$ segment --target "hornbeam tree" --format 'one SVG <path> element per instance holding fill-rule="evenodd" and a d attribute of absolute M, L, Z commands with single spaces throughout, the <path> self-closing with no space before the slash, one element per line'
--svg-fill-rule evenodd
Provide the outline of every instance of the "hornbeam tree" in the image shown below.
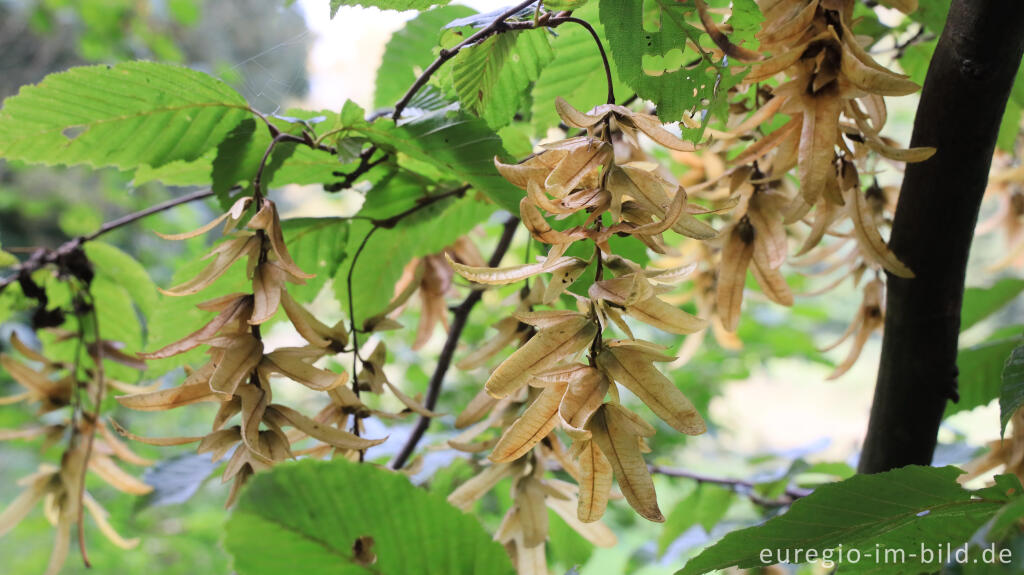
<path fill-rule="evenodd" d="M 0 107 L 0 157 L 14 165 L 115 167 L 139 187 L 160 183 L 172 196 L 55 246 L 10 246 L 0 254 L 0 320 L 18 324 L 0 361 L 12 389 L 0 402 L 23 416 L 0 437 L 42 445 L 37 471 L 24 477 L 0 515 L 0 534 L 18 538 L 19 525 L 39 506 L 55 532 L 46 574 L 59 573 L 74 548 L 89 567 L 88 535 L 96 530 L 125 554 L 144 554 L 104 507 L 114 490 L 151 500 L 174 488 L 192 492 L 216 469 L 225 484 L 224 545 L 237 573 L 480 573 L 627 572 L 659 563 L 683 574 L 808 562 L 839 571 L 888 573 L 1019 569 L 1024 531 L 1024 328 L 992 316 L 1024 290 L 1024 280 L 995 276 L 1024 266 L 1024 175 L 1020 161 L 1024 4 L 1012 0 L 932 2 L 909 0 L 529 0 L 485 14 L 437 0 L 330 0 L 331 17 L 349 4 L 418 12 L 389 42 L 378 70 L 373 110 L 346 101 L 339 109 L 261 111 L 222 79 L 177 64 L 136 60 L 70 68 L 23 87 Z M 708 475 L 672 462 L 693 447 L 682 440 L 715 429 L 707 405 L 747 348 L 767 358 L 800 354 L 830 364 L 820 351 L 766 344 L 754 310 L 801 309 L 797 299 L 847 298 L 849 327 L 827 349 L 846 346 L 827 379 L 847 377 L 873 335 L 882 334 L 881 364 L 859 467 L 794 461 L 781 475 L 746 479 Z M 1004 437 L 946 467 L 931 467 L 943 418 L 998 399 Z M 984 288 L 964 289 L 975 232 L 1004 228 L 1007 243 Z M 190 258 L 141 263 L 102 237 L 129 228 L 155 233 L 167 254 L 182 242 Z M 291 217 L 286 187 L 314 186 L 317 196 L 359 198 L 360 207 L 332 217 Z M 921 93 L 907 146 L 887 127 L 892 100 Z M 166 216 L 205 201 L 218 207 L 198 229 L 168 228 Z M 622 565 L 601 564 L 599 549 L 646 537 L 654 532 L 658 548 L 642 546 Z M 702 550 L 670 553 L 685 531 L 698 524 L 718 541 Z M 985 320 L 1003 325 L 978 345 L 959 348 L 960 332 Z M 735 499 L 750 502 L 739 521 L 722 522 Z M 977 560 L 920 551 L 953 547 Z M 791 325 L 779 338 L 805 341 L 807 335 Z M 875 552 L 901 549 L 896 561 Z M 192 456 L 169 448 L 192 444 Z"/>

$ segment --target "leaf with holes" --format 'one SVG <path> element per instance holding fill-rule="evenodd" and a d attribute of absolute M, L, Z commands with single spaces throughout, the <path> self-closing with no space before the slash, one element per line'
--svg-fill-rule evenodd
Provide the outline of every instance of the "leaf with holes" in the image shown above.
<path fill-rule="evenodd" d="M 179 66 L 140 61 L 108 66 L 87 66 L 49 75 L 37 85 L 22 88 L 18 95 L 6 100 L 0 114 L 0 157 L 32 163 L 73 165 L 86 164 L 96 167 L 111 166 L 128 169 L 144 166 L 158 167 L 171 162 L 196 160 L 220 143 L 229 132 L 251 113 L 245 100 L 225 83 L 203 73 Z"/>
<path fill-rule="evenodd" d="M 534 134 L 539 137 L 545 136 L 548 129 L 559 124 L 560 120 L 555 107 L 556 98 L 561 97 L 577 109 L 585 111 L 607 102 L 607 82 L 601 55 L 595 42 L 587 30 L 578 25 L 569 23 L 561 26 L 557 29 L 558 36 L 551 41 L 556 56 L 542 71 L 532 90 L 531 122 Z M 597 18 L 597 3 L 585 7 L 575 15 L 590 22 L 605 44 L 603 28 Z M 627 86 L 621 82 L 613 59 L 610 63 L 612 71 L 614 91 L 621 101 L 629 94 Z"/>
<path fill-rule="evenodd" d="M 715 60 L 708 49 L 696 50 L 704 30 L 690 22 L 697 22 L 695 4 L 667 0 L 600 0 L 600 14 L 611 52 L 622 80 L 636 91 L 639 97 L 653 101 L 663 122 L 679 121 L 685 113 L 705 108 L 724 119 L 727 113 L 726 97 L 729 89 L 742 79 L 742 71 L 738 73 L 723 60 Z M 701 132 L 683 130 L 688 137 L 697 138 Z M 659 27 L 656 31 L 648 31 L 647 21 Z"/>
<path fill-rule="evenodd" d="M 225 546 L 234 557 L 234 569 L 241 575 L 263 575 L 291 573 L 310 575 L 377 573 L 410 575 L 441 573 L 446 575 L 511 574 L 515 572 L 501 545 L 493 541 L 475 517 L 458 511 L 439 496 L 417 488 L 404 475 L 340 459 L 329 462 L 309 460 L 281 464 L 251 480 L 227 524 Z"/>

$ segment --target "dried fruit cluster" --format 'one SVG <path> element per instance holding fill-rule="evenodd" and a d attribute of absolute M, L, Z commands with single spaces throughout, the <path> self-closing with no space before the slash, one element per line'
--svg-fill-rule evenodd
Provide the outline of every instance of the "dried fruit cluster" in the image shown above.
<path fill-rule="evenodd" d="M 213 260 L 193 279 L 164 292 L 170 296 L 197 294 L 223 275 L 234 264 L 244 258 L 252 285 L 252 293 L 234 293 L 199 304 L 199 309 L 217 313 L 207 324 L 186 337 L 141 357 L 155 359 L 170 357 L 206 345 L 210 360 L 187 375 L 181 386 L 117 398 L 122 406 L 146 411 L 165 410 L 200 402 L 215 402 L 220 405 L 208 436 L 153 439 L 132 437 L 162 446 L 199 441 L 199 453 L 212 453 L 215 461 L 231 453 L 222 478 L 235 481 L 226 505 L 233 503 L 240 487 L 255 472 L 304 452 L 292 450 L 294 443 L 310 437 L 323 444 L 305 451 L 322 455 L 336 450 L 347 455 L 381 443 L 384 439 L 368 440 L 344 429 L 350 415 L 365 415 L 366 408 L 353 391 L 345 386 L 349 374 L 332 372 L 312 365 L 317 359 L 344 351 L 349 335 L 341 323 L 331 326 L 324 325 L 288 295 L 286 283 L 302 283 L 311 276 L 300 270 L 287 252 L 275 204 L 264 197 L 243 197 L 227 212 L 204 227 L 189 233 L 164 237 L 178 241 L 202 234 L 225 222 L 224 232 L 229 238 L 213 248 L 207 257 Z M 327 393 L 332 403 L 311 418 L 288 406 L 273 401 L 271 378 L 280 375 L 311 389 Z M 308 343 L 301 347 L 288 347 L 265 351 L 259 326 L 272 318 L 281 306 L 293 326 Z M 242 230 L 237 229 L 249 209 L 255 211 Z M 238 424 L 227 426 L 235 416 L 239 416 Z"/>
<path fill-rule="evenodd" d="M 975 232 L 980 235 L 987 234 L 999 230 L 1004 237 L 1004 255 L 991 265 L 993 271 L 1009 267 L 1024 267 L 1024 226 L 1021 221 L 1024 216 L 1024 189 L 1021 184 L 1024 180 L 1024 167 L 1020 166 L 1015 154 L 1010 154 L 997 150 L 989 179 L 986 195 L 996 206 L 987 218 L 979 222 Z M 1022 145 L 1018 139 L 1017 146 Z"/>
<path fill-rule="evenodd" d="M 512 476 L 515 501 L 498 535 L 517 556 L 521 572 L 541 571 L 546 524 L 545 504 L 558 511 L 566 498 L 576 503 L 575 526 L 594 541 L 610 541 L 588 524 L 602 517 L 615 476 L 624 497 L 644 518 L 662 520 L 643 453 L 654 428 L 619 402 L 618 385 L 626 387 L 671 427 L 689 435 L 704 432 L 704 422 L 691 403 L 654 364 L 674 360 L 660 346 L 635 338 L 626 316 L 674 334 L 699 333 L 710 320 L 715 335 L 727 348 L 740 345 L 736 337 L 748 269 L 768 299 L 788 307 L 795 297 L 781 270 L 787 261 L 811 274 L 841 273 L 824 291 L 851 277 L 856 285 L 868 270 L 875 276 L 863 285 L 863 301 L 857 317 L 836 345 L 854 336 L 852 350 L 831 376 L 836 378 L 852 366 L 869 335 L 884 324 L 884 287 L 881 270 L 905 277 L 913 274 L 889 249 L 879 229 L 889 224 L 896 192 L 875 183 L 865 186 L 859 174 L 873 171 L 876 154 L 897 162 L 923 161 L 934 149 L 901 149 L 880 133 L 886 121 L 885 96 L 907 95 L 919 87 L 875 62 L 852 32 L 853 0 L 779 0 L 759 2 L 766 18 L 758 37 L 765 58 L 727 42 L 702 5 L 703 24 L 730 55 L 757 59 L 731 109 L 738 118 L 727 131 L 710 130 L 712 141 L 700 151 L 663 128 L 656 117 L 609 104 L 583 114 L 559 99 L 555 105 L 564 123 L 582 134 L 540 146 L 540 151 L 517 165 L 495 162 L 504 178 L 528 192 L 520 206 L 521 220 L 534 239 L 551 247 L 545 257 L 518 267 L 488 268 L 454 265 L 456 272 L 479 285 L 505 285 L 550 273 L 548 283 L 537 280 L 523 292 L 516 313 L 495 326 L 499 335 L 459 363 L 462 368 L 474 368 L 512 342 L 521 347 L 495 369 L 480 393 L 460 415 L 455 425 L 468 429 L 449 444 L 471 453 L 491 448 L 492 464 L 453 493 L 450 501 L 465 508 L 504 478 Z M 614 235 L 635 237 L 678 267 L 647 269 L 611 252 L 609 240 Z M 695 206 L 677 180 L 639 147 L 638 133 L 668 149 L 673 158 L 689 167 L 683 177 Z M 691 299 L 705 320 L 678 309 L 679 297 L 661 297 L 675 284 L 692 275 Z M 585 297 L 565 291 L 592 265 L 597 276 Z M 578 241 L 592 241 L 596 248 L 590 260 L 565 255 L 569 246 Z M 546 469 L 562 468 L 578 482 L 575 489 L 544 477 Z M 669 230 L 700 241 L 669 247 L 661 235 Z M 687 360 L 700 344 L 701 334 L 686 341 L 674 368 Z M 499 439 L 475 443 L 470 440 L 494 425 L 505 429 Z M 536 306 L 552 306 L 567 296 L 576 300 L 576 310 L 537 310 Z M 760 127 L 781 113 L 792 119 L 764 136 Z M 725 158 L 738 139 L 755 140 L 736 157 Z M 722 234 L 694 215 L 722 219 Z M 566 449 L 553 431 L 559 426 L 573 443 Z M 614 325 L 626 338 L 609 340 L 603 332 Z M 548 218 L 573 222 L 567 229 L 555 229 Z M 793 261 L 789 244 L 792 238 L 802 241 Z M 690 128 L 700 124 L 684 118 Z"/>
<path fill-rule="evenodd" d="M 613 105 L 602 106 L 585 115 L 559 99 L 557 109 L 565 123 L 587 134 L 546 145 L 540 153 L 517 165 L 496 164 L 507 180 L 528 191 L 520 206 L 521 220 L 534 239 L 551 247 L 539 263 L 503 268 L 473 267 L 451 262 L 457 274 L 485 286 L 509 284 L 550 273 L 546 286 L 539 278 L 524 292 L 516 314 L 497 325 L 498 337 L 459 363 L 462 368 L 478 365 L 516 339 L 524 343 L 492 372 L 483 389 L 456 421 L 457 428 L 472 427 L 450 444 L 468 451 L 479 451 L 493 444 L 492 465 L 455 491 L 448 500 L 464 509 L 505 477 L 512 477 L 515 506 L 506 516 L 497 537 L 509 545 L 522 573 L 542 569 L 547 529 L 547 506 L 553 509 L 596 545 L 613 545 L 615 537 L 600 523 L 616 477 L 624 498 L 643 516 L 654 521 L 664 521 L 642 453 L 655 428 L 619 402 L 619 384 L 632 392 L 677 431 L 693 435 L 705 432 L 705 422 L 692 404 L 653 364 L 671 360 L 660 346 L 634 338 L 626 316 L 671 333 L 689 334 L 705 328 L 705 322 L 658 297 L 693 271 L 694 265 L 671 269 L 647 269 L 612 252 L 608 240 L 614 235 L 633 236 L 659 254 L 668 250 L 661 236 L 669 230 L 699 239 L 715 237 L 715 230 L 692 215 L 705 210 L 688 203 L 685 190 L 640 151 L 637 131 L 673 150 L 695 149 L 666 130 L 655 117 Z M 482 444 L 469 442 L 492 424 L 501 423 L 514 419 L 498 440 Z M 592 265 L 597 275 L 585 297 L 566 291 Z M 590 240 L 596 247 L 590 261 L 564 255 L 573 242 Z M 553 230 L 543 214 L 560 217 L 583 214 L 582 223 L 565 230 Z M 630 148 L 629 156 L 645 159 L 618 162 L 613 143 L 614 130 Z M 546 469 L 560 467 L 576 480 L 577 486 L 544 477 Z M 554 306 L 562 296 L 576 299 L 576 310 L 535 310 L 536 305 Z M 567 450 L 552 431 L 560 426 L 573 443 Z M 628 339 L 606 339 L 603 333 L 615 325 Z M 521 404 L 527 408 L 515 418 Z"/>
<path fill-rule="evenodd" d="M 76 346 L 88 352 L 89 359 L 74 362 L 54 361 L 30 347 L 13 334 L 10 342 L 22 359 L 0 353 L 0 364 L 13 379 L 26 390 L 22 393 L 0 399 L 0 406 L 22 402 L 39 404 L 37 414 L 41 420 L 60 412 L 66 413 L 59 423 L 40 422 L 37 426 L 12 430 L 0 430 L 0 440 L 30 439 L 42 437 L 44 450 L 57 443 L 66 442 L 59 465 L 40 464 L 37 471 L 17 482 L 25 489 L 0 514 L 0 536 L 5 535 L 30 513 L 39 501 L 43 501 L 44 515 L 56 529 L 55 541 L 46 573 L 52 575 L 61 569 L 69 552 L 74 527 L 81 524 L 86 511 L 101 532 L 110 542 L 126 550 L 138 544 L 138 539 L 125 539 L 117 533 L 107 520 L 107 512 L 85 488 L 86 474 L 90 471 L 116 490 L 135 495 L 147 494 L 153 488 L 122 469 L 118 462 L 141 466 L 151 465 L 151 461 L 133 452 L 109 428 L 117 424 L 101 416 L 102 398 L 109 393 L 139 393 L 147 389 L 114 380 L 104 375 L 101 364 L 106 359 L 141 369 L 139 361 L 120 352 L 113 342 L 98 340 L 84 332 L 74 333 L 52 328 L 57 340 L 77 341 Z M 84 301 L 75 307 L 81 313 L 76 319 L 81 325 L 96 321 L 89 306 Z"/>
<path fill-rule="evenodd" d="M 739 321 L 746 275 L 749 268 L 767 298 L 781 305 L 792 305 L 794 296 L 780 269 L 788 261 L 807 275 L 840 274 L 818 293 L 830 290 L 850 277 L 856 285 L 866 271 L 874 271 L 875 279 L 865 285 L 861 312 L 839 344 L 854 333 L 858 335 L 847 357 L 829 377 L 838 377 L 853 365 L 870 331 L 881 327 L 884 310 L 882 269 L 903 278 L 914 275 L 891 251 L 879 230 L 890 224 L 898 190 L 863 184 L 860 174 L 874 170 L 877 155 L 895 162 L 921 162 L 935 153 L 933 148 L 901 149 L 880 133 L 887 119 L 884 97 L 908 95 L 918 89 L 916 83 L 883 67 L 868 54 L 852 31 L 854 0 L 783 0 L 760 2 L 765 19 L 758 37 L 761 52 L 770 56 L 755 63 L 744 81 L 759 107 L 725 133 L 712 132 L 722 143 L 711 146 L 710 154 L 739 137 L 758 139 L 730 161 L 734 168 L 718 171 L 691 189 L 694 196 L 731 209 L 720 252 L 705 254 L 716 272 L 708 282 L 715 290 L 697 290 L 698 308 L 711 310 L 726 331 L 735 331 Z M 759 128 L 780 113 L 792 119 L 764 136 Z M 789 237 L 803 238 L 792 259 L 789 255 Z M 736 344 L 718 330 L 715 335 L 726 345 Z M 788 175 L 795 169 L 799 185 L 795 188 Z M 738 104 L 734 110 L 746 116 L 747 108 Z"/>

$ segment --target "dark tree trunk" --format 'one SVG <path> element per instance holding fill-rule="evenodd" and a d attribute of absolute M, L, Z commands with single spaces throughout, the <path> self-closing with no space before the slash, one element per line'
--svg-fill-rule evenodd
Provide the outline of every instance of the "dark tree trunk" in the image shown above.
<path fill-rule="evenodd" d="M 1024 50 L 1024 0 L 954 0 L 928 71 L 914 125 L 911 146 L 933 146 L 939 150 L 930 160 L 907 166 L 894 221 L 890 247 L 916 273 L 915 279 L 888 278 L 887 313 L 881 359 L 866 439 L 859 466 L 861 472 L 872 473 L 912 464 L 930 464 L 935 446 L 937 430 L 948 399 L 957 398 L 956 359 L 966 264 L 1003 112 Z"/>

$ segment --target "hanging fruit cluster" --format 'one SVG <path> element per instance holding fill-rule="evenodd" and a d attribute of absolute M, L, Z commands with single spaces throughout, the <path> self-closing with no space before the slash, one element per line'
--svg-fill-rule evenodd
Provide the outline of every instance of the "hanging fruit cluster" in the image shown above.
<path fill-rule="evenodd" d="M 576 516 L 566 520 L 596 544 L 614 541 L 594 523 L 603 515 L 615 480 L 624 497 L 639 514 L 653 521 L 663 521 L 643 453 L 655 428 L 619 400 L 622 385 L 672 428 L 692 436 L 706 431 L 702 416 L 655 363 L 673 362 L 675 368 L 695 353 L 700 334 L 686 341 L 679 361 L 655 343 L 635 338 L 628 317 L 672 334 L 696 334 L 709 324 L 722 344 L 734 348 L 748 270 L 768 299 L 789 307 L 795 299 L 782 271 L 787 262 L 815 273 L 842 271 L 829 288 L 852 276 L 856 284 L 867 270 L 875 274 L 863 287 L 863 303 L 854 322 L 836 345 L 854 336 L 852 350 L 831 376 L 836 378 L 852 366 L 869 335 L 884 324 L 883 270 L 901 276 L 913 275 L 888 247 L 878 229 L 888 225 L 895 202 L 894 190 L 861 182 L 879 156 L 898 162 L 923 161 L 933 149 L 902 149 L 880 134 L 887 118 L 884 97 L 910 94 L 918 86 L 872 60 L 851 30 L 853 0 L 760 2 L 764 15 L 759 54 L 728 43 L 701 2 L 701 18 L 712 37 L 732 56 L 758 60 L 736 93 L 735 120 L 726 131 L 709 130 L 711 141 L 699 150 L 666 130 L 655 116 L 608 103 L 583 114 L 559 98 L 555 105 L 564 124 L 581 135 L 542 145 L 536 153 L 519 164 L 495 163 L 505 179 L 526 191 L 519 214 L 532 239 L 551 247 L 536 263 L 496 269 L 452 264 L 457 273 L 479 285 L 506 285 L 549 274 L 523 290 L 515 314 L 496 325 L 497 336 L 465 358 L 459 367 L 476 368 L 511 343 L 520 347 L 493 370 L 484 387 L 460 415 L 455 426 L 468 429 L 448 444 L 468 452 L 490 451 L 491 464 L 453 493 L 449 501 L 466 508 L 504 478 L 513 477 L 513 505 L 497 536 L 510 547 L 521 572 L 542 572 L 547 506 L 564 515 L 566 501 L 576 506 Z M 629 235 L 666 258 L 658 267 L 644 267 L 612 252 L 609 238 Z M 691 169 L 678 181 L 640 145 L 640 133 Z M 661 297 L 686 278 L 694 279 L 689 295 L 703 320 Z M 585 297 L 566 290 L 592 266 L 596 276 Z M 589 240 L 596 247 L 590 260 L 564 255 L 573 243 Z M 476 443 L 471 440 L 495 425 L 504 430 L 499 438 Z M 699 241 L 669 246 L 662 236 L 670 231 Z M 780 113 L 792 118 L 765 135 L 761 127 Z M 561 469 L 576 481 L 576 486 L 545 476 L 546 471 Z M 731 160 L 725 154 L 741 138 L 753 142 Z M 574 299 L 576 309 L 535 309 Z M 724 223 L 720 233 L 697 215 Z M 557 230 L 549 219 L 576 222 Z M 560 428 L 572 444 L 565 447 L 555 429 Z M 620 330 L 623 338 L 607 338 L 608 329 Z M 789 243 L 800 240 L 793 261 Z M 701 125 L 684 117 L 689 128 Z"/>
<path fill-rule="evenodd" d="M 310 437 L 326 445 L 317 452 L 336 450 L 348 455 L 381 443 L 383 439 L 369 440 L 344 429 L 350 414 L 358 414 L 363 406 L 354 392 L 345 386 L 349 374 L 325 370 L 312 365 L 318 359 L 345 350 L 349 337 L 342 323 L 327 327 L 287 294 L 287 283 L 301 283 L 312 277 L 298 268 L 287 251 L 275 205 L 270 199 L 246 197 L 239 199 L 230 210 L 202 228 L 189 233 L 163 237 L 178 241 L 206 233 L 224 221 L 225 240 L 213 248 L 206 258 L 213 260 L 193 279 L 164 292 L 177 297 L 201 292 L 225 273 L 235 263 L 244 260 L 252 287 L 251 293 L 230 294 L 199 304 L 200 309 L 217 314 L 205 325 L 183 339 L 141 356 L 147 359 L 167 358 L 204 345 L 211 359 L 190 373 L 179 387 L 119 397 L 120 404 L 133 409 L 151 411 L 171 409 L 199 402 L 215 402 L 220 406 L 207 436 L 153 439 L 134 437 L 153 444 L 170 445 L 199 441 L 198 453 L 211 453 L 215 461 L 231 453 L 221 479 L 234 482 L 226 505 L 231 506 L 242 484 L 257 471 L 294 457 L 293 444 Z M 274 402 L 271 381 L 277 375 L 328 395 L 332 403 L 312 419 L 288 406 Z M 271 319 L 281 306 L 297 332 L 307 341 L 307 345 L 265 351 L 259 326 Z M 238 229 L 248 210 L 255 212 L 242 229 Z M 240 416 L 238 424 L 227 426 L 236 415 Z"/>
<path fill-rule="evenodd" d="M 25 391 L 0 399 L 0 405 L 25 404 L 38 405 L 35 416 L 40 419 L 35 426 L 0 431 L 0 440 L 43 439 L 43 450 L 64 443 L 58 466 L 42 462 L 36 472 L 18 481 L 23 490 L 0 514 L 0 537 L 12 530 L 42 501 L 45 518 L 54 526 L 56 534 L 46 574 L 54 575 L 61 569 L 69 553 L 73 531 L 76 527 L 84 555 L 83 524 L 86 514 L 109 541 L 122 549 L 133 548 L 139 540 L 122 538 L 107 520 L 108 513 L 86 488 L 86 477 L 89 472 L 119 491 L 134 495 L 148 494 L 152 488 L 122 468 L 122 464 L 146 466 L 153 462 L 134 452 L 110 430 L 117 425 L 102 412 L 104 398 L 115 393 L 134 394 L 150 390 L 113 379 L 105 373 L 104 362 L 112 361 L 140 371 L 144 366 L 139 360 L 122 352 L 118 344 L 101 338 L 95 306 L 90 290 L 93 275 L 91 265 L 79 247 L 67 257 L 57 257 L 55 279 L 67 283 L 71 290 L 70 313 L 58 306 L 49 307 L 45 288 L 37 284 L 31 274 L 21 274 L 20 281 L 21 292 L 39 301 L 39 307 L 34 315 L 35 327 L 56 343 L 73 346 L 74 361 L 54 360 L 27 344 L 14 332 L 9 342 L 18 355 L 0 354 L 0 365 Z"/>

